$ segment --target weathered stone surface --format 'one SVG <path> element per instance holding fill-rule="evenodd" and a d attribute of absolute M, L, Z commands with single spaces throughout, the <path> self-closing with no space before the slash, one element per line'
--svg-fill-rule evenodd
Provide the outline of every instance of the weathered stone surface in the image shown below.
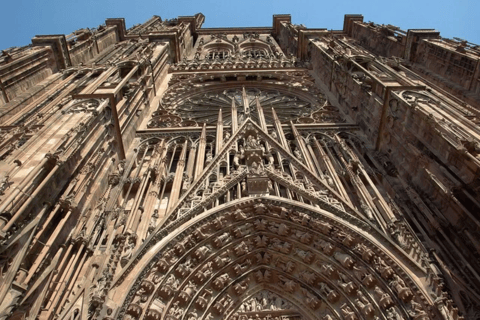
<path fill-rule="evenodd" d="M 479 220 L 476 212 L 480 212 L 479 47 L 466 41 L 442 39 L 436 30 L 401 30 L 394 26 L 363 22 L 362 15 L 346 15 L 343 30 L 310 29 L 292 23 L 289 15 L 274 15 L 272 27 L 202 29 L 203 14 L 164 21 L 158 15 L 126 31 L 124 19 L 107 19 L 106 24 L 93 29 L 80 29 L 68 35 L 36 36 L 31 47 L 6 49 L 0 56 L 0 319 L 113 319 L 177 320 L 224 319 L 348 319 L 477 319 L 480 306 Z"/>

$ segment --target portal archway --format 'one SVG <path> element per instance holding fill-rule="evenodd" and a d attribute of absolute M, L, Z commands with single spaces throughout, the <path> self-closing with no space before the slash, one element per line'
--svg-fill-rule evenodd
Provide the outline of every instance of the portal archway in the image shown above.
<path fill-rule="evenodd" d="M 131 265 L 115 283 L 113 301 L 123 301 L 116 316 L 120 319 L 268 319 L 340 319 L 428 319 L 436 312 L 426 308 L 430 287 L 426 280 L 427 272 L 396 245 L 373 226 L 350 216 L 340 216 L 306 204 L 272 196 L 240 199 L 211 209 L 189 220 L 180 220 L 161 231 L 157 242 L 136 264 L 136 269 Z M 258 307 L 248 309 L 248 301 L 259 301 Z M 282 300 L 272 308 L 273 295 Z M 121 292 L 129 293 L 121 297 Z"/>

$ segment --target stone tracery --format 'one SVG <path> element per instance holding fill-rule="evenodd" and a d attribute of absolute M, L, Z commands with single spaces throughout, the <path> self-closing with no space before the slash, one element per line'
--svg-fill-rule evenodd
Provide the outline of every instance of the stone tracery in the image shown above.
<path fill-rule="evenodd" d="M 200 29 L 204 18 L 201 14 L 166 21 L 157 16 L 126 31 L 123 19 L 110 19 L 95 31 L 79 30 L 65 39 L 56 36 L 36 38 L 39 49 L 27 50 L 61 69 L 44 82 L 45 91 L 32 92 L 33 101 L 14 101 L 1 112 L 0 171 L 0 306 L 0 318 L 98 320 L 303 319 L 341 320 L 462 319 L 461 313 L 475 314 L 476 267 L 465 260 L 465 254 L 448 248 L 472 251 L 478 223 L 470 210 L 474 207 L 479 150 L 478 111 L 415 75 L 415 67 L 403 61 L 375 56 L 366 39 L 355 40 L 362 27 L 404 46 L 423 38 L 414 31 L 415 40 L 391 26 L 376 27 L 347 15 L 343 31 L 333 32 L 291 24 L 289 16 L 275 16 L 273 28 L 225 29 Z M 469 218 L 473 225 L 464 226 L 451 243 L 459 224 L 451 217 Z M 17 52 L 9 49 L 10 54 L 0 57 L 0 63 L 16 64 Z M 9 98 L 2 86 L 2 99 Z"/>

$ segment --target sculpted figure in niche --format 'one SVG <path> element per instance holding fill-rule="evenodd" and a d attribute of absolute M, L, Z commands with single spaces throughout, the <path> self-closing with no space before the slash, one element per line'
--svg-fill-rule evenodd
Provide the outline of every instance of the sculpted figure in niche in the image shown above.
<path fill-rule="evenodd" d="M 357 294 L 358 298 L 355 302 L 355 303 L 366 317 L 368 318 L 369 317 L 374 313 L 374 309 L 371 303 L 370 302 L 360 290 Z"/>
<path fill-rule="evenodd" d="M 276 131 L 272 130 L 271 134 L 270 134 L 273 139 L 277 140 L 278 138 Z"/>
<path fill-rule="evenodd" d="M 411 300 L 411 307 L 409 311 L 408 312 L 411 317 L 416 320 L 422 320 L 426 318 L 427 316 L 427 314 L 423 309 L 421 305 L 413 300 Z"/>
<path fill-rule="evenodd" d="M 283 242 L 279 239 L 274 237 L 268 247 L 276 251 L 278 251 L 286 254 L 290 253 L 292 246 L 291 244 L 287 242 Z"/>
<path fill-rule="evenodd" d="M 315 273 L 306 270 L 301 273 L 300 274 L 300 278 L 308 284 L 310 285 L 314 285 L 316 281 L 317 277 Z"/>
<path fill-rule="evenodd" d="M 326 284 L 322 282 L 319 283 L 320 293 L 327 297 L 328 301 L 332 303 L 335 303 L 340 297 L 340 296 L 336 291 L 332 289 Z"/>
<path fill-rule="evenodd" d="M 215 246 L 219 248 L 220 247 L 224 246 L 229 243 L 232 239 L 232 236 L 227 232 L 224 233 L 216 238 L 214 241 Z"/>
<path fill-rule="evenodd" d="M 393 275 L 393 279 L 390 283 L 390 286 L 394 288 L 394 289 L 397 293 L 398 297 L 404 301 L 405 303 L 409 299 L 413 297 L 413 294 L 407 286 L 406 286 L 404 281 L 396 274 Z"/>
<path fill-rule="evenodd" d="M 247 182 L 243 181 L 241 183 L 241 192 L 243 196 L 248 196 L 248 193 L 246 183 Z"/>
<path fill-rule="evenodd" d="M 272 181 L 269 178 L 268 183 L 268 184 L 267 188 L 269 192 L 269 193 L 274 194 L 275 192 Z"/>
<path fill-rule="evenodd" d="M 233 288 L 236 294 L 239 295 L 243 294 L 247 289 L 248 288 L 249 280 L 248 278 L 234 285 Z"/>
<path fill-rule="evenodd" d="M 237 168 L 240 166 L 239 161 L 240 157 L 240 153 L 238 152 L 236 153 L 235 154 L 233 160 L 234 167 Z"/>
<path fill-rule="evenodd" d="M 117 171 L 119 175 L 123 175 L 125 167 L 125 160 L 121 160 L 121 162 L 120 160 L 117 166 Z"/>
<path fill-rule="evenodd" d="M 251 223 L 245 223 L 247 224 L 242 224 L 242 225 L 234 229 L 233 234 L 234 232 L 235 237 L 239 238 L 242 237 L 246 236 L 247 234 L 251 233 L 251 229 L 252 225 Z"/>
<path fill-rule="evenodd" d="M 103 270 L 102 274 L 99 279 L 98 279 L 96 284 L 95 284 L 91 287 L 92 291 L 92 294 L 95 296 L 102 296 L 104 290 L 106 286 L 107 281 L 109 276 L 109 272 L 107 267 L 106 269 Z"/>
<path fill-rule="evenodd" d="M 187 316 L 187 320 L 197 320 L 198 318 L 198 316 L 196 312 L 194 311 L 190 311 L 192 312 L 189 312 Z"/>
<path fill-rule="evenodd" d="M 372 250 L 365 246 L 364 244 L 360 243 L 355 246 L 354 251 L 355 251 L 360 254 L 361 254 L 363 260 L 368 261 L 366 262 L 371 262 L 375 255 Z"/>
<path fill-rule="evenodd" d="M 389 294 L 385 293 L 380 287 L 376 286 L 375 285 L 374 294 L 374 295 L 380 306 L 386 309 L 392 306 L 393 305 L 393 301 Z"/>
<path fill-rule="evenodd" d="M 236 264 L 234 267 L 235 274 L 238 275 L 242 274 L 250 267 L 252 263 L 250 259 L 246 259 L 243 263 L 239 264 Z"/>
<path fill-rule="evenodd" d="M 292 273 L 296 266 L 294 262 L 290 260 L 284 261 L 280 256 L 275 262 L 275 266 L 281 269 L 282 271 L 286 273 Z"/>
<path fill-rule="evenodd" d="M 169 314 L 170 315 L 176 318 L 176 319 L 180 319 L 184 312 L 182 308 L 180 307 L 179 306 L 179 301 L 176 301 L 172 307 L 170 308 L 168 312 Z"/>
<path fill-rule="evenodd" d="M 249 241 L 245 242 L 246 241 L 242 241 L 241 243 L 234 248 L 234 251 L 237 256 L 240 256 L 245 254 L 249 252 L 249 245 L 250 245 Z"/>
<path fill-rule="evenodd" d="M 317 309 L 320 305 L 320 301 L 316 296 L 311 293 L 306 289 L 302 287 L 301 290 L 303 294 L 305 297 L 305 301 L 309 307 L 310 307 L 313 309 Z"/>
<path fill-rule="evenodd" d="M 305 244 L 310 244 L 312 240 L 312 236 L 309 232 L 305 232 L 298 230 L 296 230 L 295 233 L 295 237 L 301 242 Z"/>
<path fill-rule="evenodd" d="M 338 272 L 339 279 L 338 281 L 338 285 L 343 288 L 343 289 L 346 293 L 351 294 L 355 293 L 357 291 L 357 287 L 354 282 L 349 279 L 347 275 L 341 272 Z"/>
<path fill-rule="evenodd" d="M 386 317 L 387 315 L 387 320 L 405 320 L 403 316 L 400 315 L 396 309 L 397 308 L 392 307 L 388 309 L 387 312 Z"/>
<path fill-rule="evenodd" d="M 321 239 L 318 239 L 313 243 L 313 247 L 316 249 L 320 250 L 324 253 L 330 256 L 332 255 L 335 250 L 335 247 L 329 242 L 325 241 Z"/>
<path fill-rule="evenodd" d="M 332 316 L 328 313 L 328 311 L 323 315 L 322 320 L 333 320 Z"/>
<path fill-rule="evenodd" d="M 229 257 L 230 249 L 228 249 L 228 250 L 217 256 L 214 260 L 215 267 L 218 269 L 223 267 L 231 261 L 231 258 Z"/>
<path fill-rule="evenodd" d="M 121 257 L 121 260 L 128 260 L 132 257 L 133 253 L 133 250 L 135 246 L 134 239 L 135 238 L 131 237 L 130 238 L 124 250 L 124 252 Z"/>
<path fill-rule="evenodd" d="M 219 290 L 223 289 L 226 284 L 231 280 L 230 275 L 229 277 L 228 273 L 225 273 L 221 275 L 214 280 L 213 285 Z"/>
<path fill-rule="evenodd" d="M 331 232 L 333 228 L 333 227 L 330 223 L 322 221 L 318 219 L 312 219 L 312 227 L 317 230 L 324 234 L 329 235 Z"/>
<path fill-rule="evenodd" d="M 260 146 L 256 139 L 252 135 L 248 135 L 246 143 L 247 149 L 260 149 Z"/>
<path fill-rule="evenodd" d="M 243 210 L 239 209 L 236 209 L 234 213 L 233 214 L 235 219 L 237 220 L 241 220 L 246 219 L 248 218 L 248 214 L 246 214 Z"/>
<path fill-rule="evenodd" d="M 295 250 L 295 254 L 305 262 L 305 263 L 310 264 L 313 260 L 315 256 L 309 251 L 305 251 L 297 248 Z"/>
<path fill-rule="evenodd" d="M 354 312 L 352 310 L 347 304 L 343 304 L 341 307 L 342 314 L 345 320 L 354 320 L 358 319 Z"/>
<path fill-rule="evenodd" d="M 262 175 L 264 170 L 263 163 L 261 162 L 260 161 L 258 165 L 255 161 L 254 161 L 251 166 L 250 171 L 252 174 L 261 175 Z"/>
<path fill-rule="evenodd" d="M 343 243 L 345 246 L 350 247 L 355 243 L 355 239 L 351 236 L 345 232 L 338 228 L 335 228 L 333 232 L 332 231 L 332 236 Z"/>
<path fill-rule="evenodd" d="M 325 275 L 331 278 L 334 278 L 338 277 L 338 271 L 330 264 L 323 264 L 323 262 L 319 260 L 317 261 L 317 265 L 321 267 L 321 268 L 320 272 Z"/>
<path fill-rule="evenodd" d="M 297 159 L 302 160 L 302 156 L 300 151 L 297 147 L 294 151 L 294 154 Z"/>
<path fill-rule="evenodd" d="M 394 273 L 393 269 L 389 266 L 388 266 L 384 260 L 379 257 L 377 257 L 374 261 L 375 268 L 381 275 L 384 279 L 388 279 L 392 277 L 394 274 Z"/>
<path fill-rule="evenodd" d="M 197 289 L 197 285 L 195 285 L 192 281 L 188 281 L 190 282 L 185 286 L 183 290 L 179 295 L 179 297 L 183 299 L 186 302 L 190 300 L 193 296 Z"/>
<path fill-rule="evenodd" d="M 367 270 L 365 267 L 355 265 L 353 268 L 353 272 L 354 276 L 366 286 L 369 287 L 373 286 L 374 283 L 375 285 L 376 280 Z"/>
<path fill-rule="evenodd" d="M 178 288 L 179 282 L 179 281 L 172 273 L 167 279 L 165 283 L 165 286 L 169 286 L 173 288 L 174 289 Z"/>
<path fill-rule="evenodd" d="M 334 187 L 334 182 L 330 175 L 328 174 L 326 170 L 325 169 L 321 178 L 325 180 L 330 187 Z"/>
<path fill-rule="evenodd" d="M 345 268 L 350 269 L 352 268 L 355 263 L 355 262 L 350 255 L 339 252 L 335 252 L 334 255 L 335 260 L 336 260 L 342 264 Z"/>
<path fill-rule="evenodd" d="M 287 236 L 289 233 L 289 227 L 283 223 L 281 223 L 271 222 L 269 227 L 268 228 L 271 232 L 275 233 L 281 236 Z"/>
<path fill-rule="evenodd" d="M 210 250 L 207 246 L 203 246 L 196 250 L 194 254 L 197 259 L 198 260 L 202 260 L 207 256 L 210 251 Z"/>

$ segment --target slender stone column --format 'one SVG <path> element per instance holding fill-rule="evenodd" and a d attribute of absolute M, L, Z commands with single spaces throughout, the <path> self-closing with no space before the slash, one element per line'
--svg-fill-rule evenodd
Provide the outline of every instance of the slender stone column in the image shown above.
<path fill-rule="evenodd" d="M 137 192 L 134 206 L 132 207 L 131 216 L 132 218 L 128 227 L 127 230 L 131 231 L 131 233 L 136 233 L 137 228 L 139 220 L 140 220 L 144 212 L 144 208 L 140 208 L 140 204 L 145 192 L 145 189 L 147 185 L 150 178 L 151 172 L 152 171 L 147 168 L 147 172 L 145 173 L 141 183 L 141 185 L 138 191 Z"/>
<path fill-rule="evenodd" d="M 83 266 L 88 255 L 88 251 L 86 250 L 82 255 L 81 261 L 78 264 L 76 268 L 75 272 L 71 278 L 70 282 L 62 299 L 58 307 L 62 307 L 66 302 L 66 301 L 70 295 L 71 291 L 72 291 L 79 274 L 80 273 Z M 82 251 L 84 246 L 82 244 L 82 246 L 79 250 L 80 253 Z"/>
<path fill-rule="evenodd" d="M 260 125 L 262 129 L 266 132 L 267 132 L 267 126 L 264 114 L 263 108 L 260 103 L 258 97 L 255 98 L 256 102 L 256 106 L 259 117 Z"/>
<path fill-rule="evenodd" d="M 7 207 L 15 198 L 19 193 L 24 192 L 24 188 L 31 183 L 32 180 L 43 170 L 45 165 L 49 159 L 46 156 L 20 183 L 10 194 L 3 202 L 1 206 L 0 207 L 0 213 L 4 212 Z"/>
<path fill-rule="evenodd" d="M 216 139 L 215 150 L 215 154 L 216 156 L 219 152 L 222 146 L 223 142 L 223 125 L 222 110 L 220 107 L 219 111 L 216 132 L 217 130 Z"/>
<path fill-rule="evenodd" d="M 197 155 L 197 159 L 195 169 L 195 180 L 198 178 L 203 171 L 204 167 L 205 156 L 206 140 L 206 124 L 204 124 L 201 135 L 199 141 L 199 145 Z"/>
<path fill-rule="evenodd" d="M 316 169 L 317 175 L 320 179 L 321 180 L 325 182 L 324 178 L 323 177 L 323 172 L 321 168 L 320 164 L 318 160 L 310 143 L 306 144 L 307 149 L 312 160 Z"/>
<path fill-rule="evenodd" d="M 46 280 L 46 284 L 40 292 L 37 297 L 38 297 L 36 301 L 31 306 L 29 312 L 29 319 L 41 319 L 41 317 L 37 317 L 43 305 L 45 297 L 49 291 L 49 285 L 51 284 L 56 272 L 54 271 L 57 269 L 53 269 L 48 276 Z M 55 255 L 52 262 L 51 266 L 54 268 L 57 266 L 59 258 L 61 257 L 65 248 L 62 245 Z M 40 284 L 37 279 L 34 285 Z M 30 293 L 31 292 L 36 290 L 30 289 Z M 23 296 L 23 301 L 27 300 Z"/>
<path fill-rule="evenodd" d="M 298 145 L 299 148 L 302 154 L 305 161 L 306 166 L 310 169 L 311 172 L 315 173 L 315 168 L 313 163 L 309 156 L 307 148 L 305 142 L 293 123 L 294 122 L 290 121 L 291 128 Z"/>
<path fill-rule="evenodd" d="M 343 197 L 345 199 L 350 203 L 350 199 L 338 176 L 334 167 L 329 157 L 325 152 L 323 148 L 315 137 L 314 138 L 314 142 L 317 149 L 320 155 L 319 159 L 324 165 L 327 168 L 327 172 L 331 177 L 333 181 L 334 186 Z"/>
<path fill-rule="evenodd" d="M 51 306 L 52 300 L 58 290 L 54 289 L 61 284 L 61 280 L 65 275 L 65 273 L 68 269 L 68 265 L 71 260 L 70 257 L 73 247 L 74 243 L 70 242 L 64 256 L 63 256 L 61 261 L 57 269 L 58 271 L 50 285 L 49 291 L 53 293 L 50 299 L 47 304 L 46 309 L 47 309 Z"/>
<path fill-rule="evenodd" d="M 168 203 L 167 214 L 172 209 L 177 202 L 180 194 L 180 190 L 183 178 L 183 172 L 185 167 L 186 153 L 186 152 L 188 141 L 185 141 L 183 146 L 182 149 L 178 163 L 176 168 L 174 180 L 171 191 L 170 198 Z"/>
<path fill-rule="evenodd" d="M 23 215 L 26 210 L 30 208 L 31 203 L 36 200 L 38 195 L 43 189 L 50 181 L 57 171 L 59 167 L 59 163 L 58 163 L 54 167 L 49 173 L 46 178 L 44 178 L 42 182 L 37 187 L 35 190 L 24 203 L 22 206 L 9 221 L 4 227 L 1 232 L 7 232 L 16 221 Z"/>
<path fill-rule="evenodd" d="M 231 112 L 232 124 L 232 135 L 235 134 L 238 129 L 238 118 L 237 109 L 234 98 L 232 98 Z"/>
<path fill-rule="evenodd" d="M 260 123 L 260 125 L 263 131 L 267 134 L 268 134 L 268 131 L 266 122 L 263 108 L 260 103 L 258 97 L 256 97 L 256 105 Z M 265 141 L 265 146 L 266 152 L 270 152 L 270 148 L 269 143 Z"/>
<path fill-rule="evenodd" d="M 193 174 L 195 167 L 194 168 L 195 162 L 195 157 L 197 149 L 196 145 L 192 144 L 189 151 L 188 159 L 187 164 L 186 171 L 191 183 L 193 178 Z"/>
<path fill-rule="evenodd" d="M 246 118 L 250 117 L 250 107 L 248 97 L 246 93 L 245 87 L 242 87 L 242 96 L 244 111 Z"/>
<path fill-rule="evenodd" d="M 73 208 L 70 207 L 65 215 L 57 226 L 54 231 L 50 236 L 48 240 L 45 244 L 39 255 L 37 257 L 33 263 L 24 282 L 28 284 L 29 281 L 33 276 L 35 272 L 47 253 L 49 251 L 51 246 L 63 228 L 66 222 L 69 218 L 72 212 Z"/>
<path fill-rule="evenodd" d="M 155 165 L 159 164 L 156 173 L 157 175 L 154 182 L 152 182 L 151 186 L 146 198 L 145 203 L 145 212 L 151 217 L 155 203 L 158 199 L 160 188 L 162 177 L 164 174 L 165 167 L 165 163 L 164 159 L 166 155 L 167 151 L 166 145 L 166 141 L 163 139 L 159 148 L 159 154 L 158 161 L 156 161 Z"/>
<path fill-rule="evenodd" d="M 283 130 L 281 123 L 273 107 L 272 109 L 272 113 L 273 115 L 275 128 L 278 134 L 278 139 L 279 139 L 281 144 L 285 149 L 290 150 L 285 136 Z"/>
<path fill-rule="evenodd" d="M 14 280 L 18 270 L 20 266 L 23 261 L 25 254 L 26 254 L 32 239 L 35 232 L 35 227 L 31 231 L 22 247 L 15 256 L 11 265 L 8 271 L 0 283 L 0 301 L 3 301 L 10 289 L 11 285 Z"/>
<path fill-rule="evenodd" d="M 56 293 L 56 295 L 52 298 L 50 308 L 49 306 L 48 311 L 46 319 L 49 319 L 52 313 L 58 309 L 58 304 L 60 300 L 63 296 L 68 283 L 69 283 L 72 275 L 76 268 L 78 260 L 83 253 L 82 253 L 85 246 L 85 243 L 82 242 L 81 246 L 75 254 L 74 260 L 70 260 L 69 264 L 66 269 L 60 282 L 60 286 Z"/>

